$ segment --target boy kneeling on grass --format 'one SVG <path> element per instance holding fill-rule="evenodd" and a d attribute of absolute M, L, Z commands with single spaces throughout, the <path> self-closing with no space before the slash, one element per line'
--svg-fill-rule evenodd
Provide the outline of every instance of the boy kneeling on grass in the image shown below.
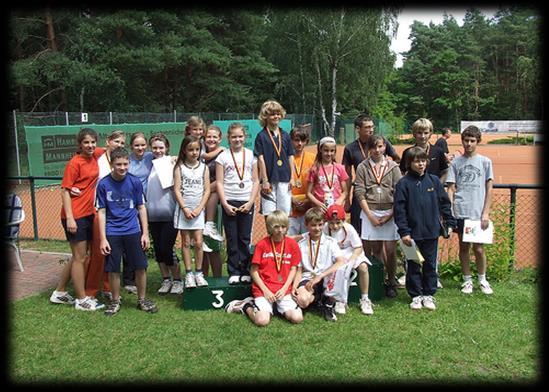
<path fill-rule="evenodd" d="M 298 243 L 301 252 L 302 260 L 298 267 L 295 279 L 293 292 L 299 306 L 304 310 L 313 304 L 318 306 L 326 321 L 336 321 L 335 308 L 335 298 L 342 296 L 335 284 L 336 271 L 345 264 L 345 260 L 335 238 L 322 234 L 325 219 L 325 215 L 321 207 L 315 207 L 308 210 L 305 215 L 305 222 L 308 232 L 303 234 L 302 238 Z"/>
<path fill-rule="evenodd" d="M 149 246 L 149 237 L 147 221 L 147 214 L 143 199 L 143 190 L 140 179 L 128 173 L 130 161 L 128 151 L 122 147 L 118 147 L 111 152 L 111 174 L 100 180 L 97 188 L 98 212 L 100 229 L 101 251 L 105 257 L 105 271 L 108 272 L 109 282 L 112 294 L 112 300 L 104 313 L 109 316 L 117 314 L 120 309 L 120 266 L 122 255 L 126 254 L 129 267 L 135 270 L 138 301 L 137 308 L 153 314 L 159 310 L 152 301 L 145 298 L 146 290 L 146 269 L 148 265 L 145 251 Z"/>
<path fill-rule="evenodd" d="M 235 300 L 228 303 L 225 309 L 228 313 L 245 313 L 256 326 L 265 326 L 269 324 L 273 309 L 273 305 L 276 305 L 276 310 L 292 323 L 299 323 L 303 321 L 302 311 L 292 297 L 291 292 L 297 266 L 301 260 L 301 251 L 295 240 L 286 236 L 289 224 L 289 219 L 286 213 L 276 209 L 266 217 L 266 227 L 269 235 L 257 243 L 252 259 L 250 272 L 252 280 L 252 297 L 248 297 L 243 300 Z"/>
<path fill-rule="evenodd" d="M 343 267 L 337 270 L 335 280 L 335 286 L 340 295 L 336 296 L 335 312 L 339 314 L 345 314 L 346 312 L 349 291 L 351 283 L 351 273 L 356 269 L 358 276 L 358 281 L 361 294 L 360 303 L 360 308 L 362 313 L 368 315 L 374 314 L 372 304 L 368 296 L 369 284 L 369 276 L 368 267 L 371 263 L 364 253 L 362 241 L 354 227 L 345 221 L 346 215 L 343 206 L 337 204 L 333 204 L 326 210 L 326 217 L 327 221 L 323 228 L 323 233 L 335 239 L 341 251 L 346 263 Z"/>

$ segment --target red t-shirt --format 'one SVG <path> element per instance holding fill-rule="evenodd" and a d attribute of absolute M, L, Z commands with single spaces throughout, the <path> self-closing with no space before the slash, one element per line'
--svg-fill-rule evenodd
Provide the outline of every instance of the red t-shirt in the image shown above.
<path fill-rule="evenodd" d="M 292 266 L 298 266 L 301 260 L 301 254 L 300 249 L 296 241 L 286 236 L 282 242 L 274 242 L 276 252 L 280 254 L 283 242 L 284 244 L 284 252 L 281 264 L 280 274 L 282 277 L 282 283 L 278 279 L 279 272 L 277 270 L 276 263 L 271 243 L 271 237 L 267 236 L 261 240 L 256 244 L 251 263 L 259 266 L 258 271 L 259 275 L 264 283 L 271 292 L 275 293 L 283 286 L 287 279 Z M 264 296 L 262 290 L 253 281 L 252 286 L 252 295 L 254 298 Z M 292 289 L 292 285 L 290 285 L 286 294 L 290 294 Z"/>
<path fill-rule="evenodd" d="M 96 187 L 99 174 L 99 169 L 97 159 L 106 151 L 102 148 L 96 148 L 92 156 L 87 158 L 81 154 L 76 154 L 66 165 L 61 185 L 61 187 L 69 190 L 74 187 L 80 189 L 80 195 L 76 196 L 71 195 L 72 209 L 74 219 L 78 219 L 86 216 L 93 215 L 95 211 L 94 204 Z M 61 214 L 61 218 L 66 220 L 66 213 L 62 205 Z"/>

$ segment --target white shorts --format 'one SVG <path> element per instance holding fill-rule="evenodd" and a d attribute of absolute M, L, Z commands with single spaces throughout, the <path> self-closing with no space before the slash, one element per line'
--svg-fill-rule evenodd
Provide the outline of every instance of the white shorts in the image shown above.
<path fill-rule="evenodd" d="M 291 190 L 289 190 L 289 183 L 275 183 L 271 184 L 272 188 L 271 193 L 267 194 L 266 195 L 260 192 L 261 200 L 260 207 L 261 215 L 268 215 L 275 210 L 279 210 L 283 211 L 289 216 L 291 209 L 291 196 L 292 198 Z"/>
<path fill-rule="evenodd" d="M 307 232 L 307 228 L 306 228 L 304 219 L 304 215 L 296 217 L 289 217 L 289 226 L 287 234 L 289 235 L 293 235 L 302 234 L 306 232 Z"/>
<path fill-rule="evenodd" d="M 286 311 L 299 309 L 299 307 L 290 294 L 287 294 L 282 299 L 275 301 L 279 313 L 284 314 Z M 271 303 L 264 297 L 255 297 L 254 300 L 255 304 L 259 311 L 268 312 L 273 315 L 273 303 Z"/>
<path fill-rule="evenodd" d="M 361 231 L 361 239 L 371 241 L 386 241 L 397 240 L 401 237 L 398 234 L 397 227 L 394 221 L 394 218 L 392 218 L 387 222 L 381 226 L 373 226 L 363 210 L 362 210 L 360 214 L 362 224 Z M 386 216 L 390 214 L 392 210 L 370 210 L 374 215 L 378 217 Z"/>

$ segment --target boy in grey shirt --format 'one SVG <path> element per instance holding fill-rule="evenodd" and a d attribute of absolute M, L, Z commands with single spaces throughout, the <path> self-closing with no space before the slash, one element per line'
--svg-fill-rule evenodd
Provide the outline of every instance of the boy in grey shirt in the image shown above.
<path fill-rule="evenodd" d="M 482 230 L 488 229 L 489 217 L 492 195 L 493 172 L 492 161 L 488 158 L 475 152 L 481 139 L 480 130 L 474 126 L 469 126 L 462 132 L 461 137 L 464 153 L 453 160 L 446 180 L 448 184 L 448 195 L 452 203 L 454 217 L 457 219 L 459 242 L 459 254 L 464 281 L 461 291 L 466 294 L 471 294 L 473 290 L 473 285 L 469 263 L 471 243 L 463 242 L 463 228 L 465 219 L 480 220 Z M 479 287 L 484 294 L 493 294 L 492 288 L 486 279 L 486 267 L 487 263 L 483 243 L 472 243 L 473 251 L 477 268 Z"/>

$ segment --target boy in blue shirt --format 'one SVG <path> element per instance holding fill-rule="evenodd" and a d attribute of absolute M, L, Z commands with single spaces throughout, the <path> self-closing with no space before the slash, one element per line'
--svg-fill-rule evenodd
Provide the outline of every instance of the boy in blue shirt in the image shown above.
<path fill-rule="evenodd" d="M 137 308 L 153 314 L 159 310 L 152 301 L 145 298 L 146 288 L 146 269 L 148 265 L 145 251 L 149 246 L 149 238 L 146 209 L 143 200 L 143 190 L 140 180 L 135 176 L 128 173 L 130 162 L 129 154 L 126 149 L 119 147 L 111 151 L 111 161 L 112 173 L 100 180 L 97 189 L 98 213 L 100 229 L 101 251 L 106 257 L 105 262 L 105 270 L 108 274 L 113 299 L 104 313 L 109 316 L 117 314 L 120 309 L 120 265 L 123 253 L 127 256 L 128 266 L 135 271 L 138 301 Z"/>
<path fill-rule="evenodd" d="M 406 279 L 406 288 L 412 299 L 410 306 L 414 311 L 424 307 L 430 310 L 436 310 L 434 295 L 437 289 L 437 278 L 436 265 L 438 246 L 438 238 L 440 234 L 442 221 L 447 227 L 456 228 L 456 222 L 451 212 L 451 204 L 449 198 L 437 176 L 426 172 L 429 156 L 423 148 L 417 146 L 410 148 L 406 156 L 406 175 L 395 185 L 394 208 L 394 219 L 403 243 L 408 246 L 412 246 L 412 238 L 425 260 L 421 265 L 415 261 L 407 260 Z"/>
<path fill-rule="evenodd" d="M 286 113 L 281 104 L 273 100 L 268 100 L 262 106 L 258 118 L 263 129 L 256 137 L 254 145 L 254 154 L 258 159 L 258 166 L 260 181 L 261 208 L 259 213 L 266 216 L 278 209 L 289 215 L 291 211 L 292 180 L 295 176 L 294 156 L 295 151 L 289 134 L 281 129 L 278 125 Z"/>

